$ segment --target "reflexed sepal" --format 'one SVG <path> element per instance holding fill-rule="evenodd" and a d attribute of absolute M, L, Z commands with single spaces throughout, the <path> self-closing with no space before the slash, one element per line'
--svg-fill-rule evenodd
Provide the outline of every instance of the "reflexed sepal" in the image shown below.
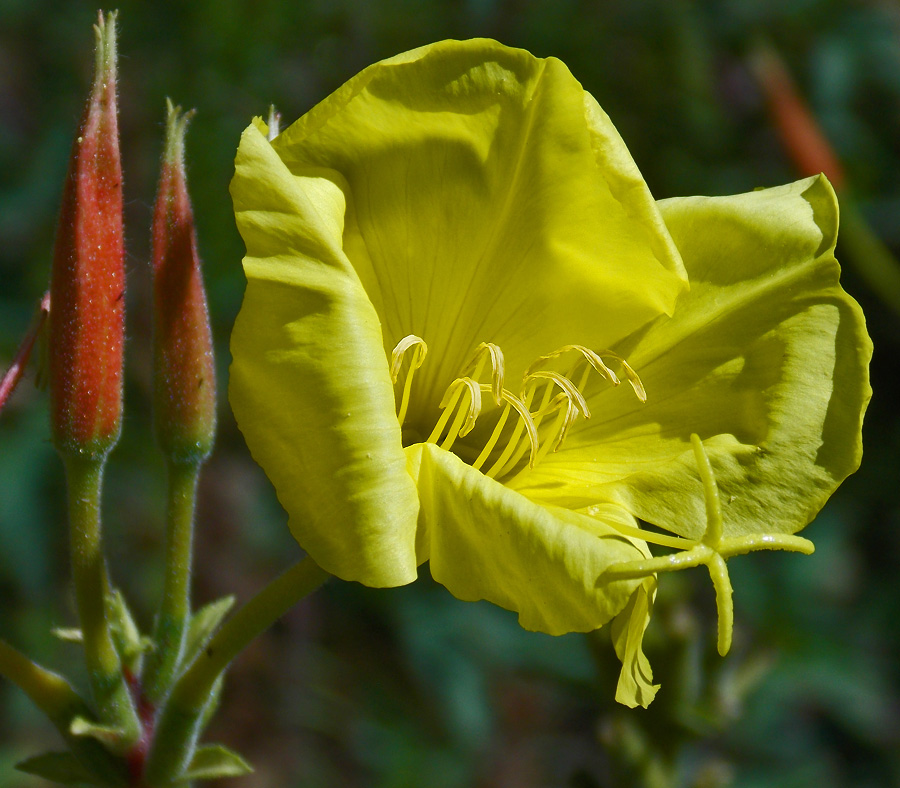
<path fill-rule="evenodd" d="M 31 774 L 57 784 L 78 786 L 79 785 L 97 785 L 96 778 L 69 752 L 47 752 L 27 759 L 16 764 L 14 768 L 27 774 Z"/>
<path fill-rule="evenodd" d="M 178 779 L 177 783 L 185 783 L 195 780 L 206 780 L 241 776 L 252 772 L 253 768 L 238 754 L 221 745 L 205 745 L 197 749 L 187 769 Z"/>

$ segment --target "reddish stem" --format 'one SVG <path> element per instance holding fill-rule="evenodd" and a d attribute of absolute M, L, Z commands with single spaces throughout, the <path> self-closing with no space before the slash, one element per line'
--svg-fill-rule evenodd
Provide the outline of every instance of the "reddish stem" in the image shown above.
<path fill-rule="evenodd" d="M 17 386 L 23 375 L 38 335 L 46 322 L 50 307 L 50 294 L 48 290 L 42 298 L 38 313 L 32 325 L 17 352 L 10 367 L 0 380 L 0 411 L 2 411 L 8 399 Z"/>

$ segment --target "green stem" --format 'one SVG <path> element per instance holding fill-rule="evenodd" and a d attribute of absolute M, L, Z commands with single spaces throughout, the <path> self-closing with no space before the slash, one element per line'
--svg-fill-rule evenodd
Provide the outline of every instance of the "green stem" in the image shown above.
<path fill-rule="evenodd" d="M 155 704 L 161 701 L 173 681 L 183 652 L 185 637 L 191 613 L 190 588 L 192 569 L 192 547 L 196 491 L 200 462 L 187 464 L 170 462 L 168 468 L 168 492 L 165 576 L 163 594 L 154 632 L 155 649 L 146 673 L 144 690 L 148 699 Z"/>
<path fill-rule="evenodd" d="M 102 480 L 105 458 L 64 453 L 63 457 L 66 469 L 70 526 L 70 545 L 72 572 L 87 669 L 93 697 L 101 722 L 121 730 L 121 739 L 116 751 L 121 755 L 140 738 L 140 723 L 121 668 L 121 663 L 110 633 L 106 611 L 106 597 L 109 592 L 109 582 L 102 554 L 100 507 Z"/>
<path fill-rule="evenodd" d="M 884 242 L 879 238 L 866 220 L 853 199 L 849 195 L 841 193 L 840 237 L 839 243 L 843 252 L 869 287 L 896 315 L 900 315 L 900 265 Z"/>
<path fill-rule="evenodd" d="M 77 717 L 91 718 L 91 712 L 87 705 L 64 678 L 38 665 L 4 641 L 0 640 L 0 674 L 20 688 L 29 698 L 51 721 L 67 741 L 72 751 L 90 771 L 108 784 L 115 785 L 125 785 L 125 773 L 121 762 L 115 760 L 96 740 L 72 735 L 70 729 L 72 720 Z"/>
<path fill-rule="evenodd" d="M 216 681 L 234 658 L 297 603 L 322 585 L 331 576 L 313 562 L 311 558 L 306 557 L 262 589 L 225 623 L 173 687 L 157 723 L 152 747 L 148 757 L 146 775 L 147 784 L 155 788 L 169 785 L 189 765 L 200 730 L 200 722 Z"/>

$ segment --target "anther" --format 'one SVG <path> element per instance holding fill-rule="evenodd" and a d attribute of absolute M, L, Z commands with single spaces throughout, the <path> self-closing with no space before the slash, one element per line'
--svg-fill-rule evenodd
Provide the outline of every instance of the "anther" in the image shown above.
<path fill-rule="evenodd" d="M 526 378 L 536 370 L 544 366 L 550 361 L 572 350 L 579 352 L 592 368 L 608 380 L 613 386 L 618 386 L 620 381 L 613 371 L 605 364 L 601 355 L 587 347 L 579 345 L 566 345 L 551 353 L 543 356 L 535 360 L 526 371 L 525 376 Z M 619 356 L 605 351 L 602 356 L 612 356 L 619 360 Z"/>
<path fill-rule="evenodd" d="M 469 394 L 467 411 L 460 407 L 440 448 L 450 449 L 458 436 L 465 436 L 473 428 L 481 409 L 481 385 L 471 378 L 463 377 L 454 380 L 447 389 L 440 404 L 443 412 L 427 441 L 435 444 L 440 438 L 450 416 L 454 411 L 465 390 Z"/>
<path fill-rule="evenodd" d="M 482 342 L 476 349 L 468 363 L 464 366 L 460 373 L 461 376 L 470 376 L 477 380 L 482 371 L 485 359 L 489 356 L 491 361 L 491 385 L 490 389 L 494 400 L 497 405 L 501 405 L 503 400 L 502 395 L 504 375 L 504 358 L 501 348 L 493 343 Z"/>
<path fill-rule="evenodd" d="M 526 376 L 523 384 L 523 388 L 532 381 L 538 379 L 548 380 L 560 387 L 567 398 L 577 409 L 585 419 L 589 419 L 591 416 L 589 408 L 583 395 L 576 385 L 566 377 L 556 372 L 548 370 L 539 370 L 532 372 Z"/>
<path fill-rule="evenodd" d="M 623 376 L 627 379 L 639 401 L 643 403 L 647 402 L 647 395 L 641 380 L 637 373 L 628 363 L 625 359 L 613 353 L 609 353 L 605 356 L 615 359 L 620 365 Z"/>
<path fill-rule="evenodd" d="M 390 375 L 393 383 L 397 382 L 404 357 L 406 353 L 411 347 L 416 347 L 410 363 L 410 369 L 417 369 L 421 366 L 427 353 L 427 345 L 422 339 L 414 335 L 406 335 L 395 347 L 392 352 L 391 357 Z"/>
<path fill-rule="evenodd" d="M 404 356 L 411 347 L 412 353 L 402 393 L 400 406 L 397 414 L 398 422 L 403 425 L 409 402 L 412 382 L 415 371 L 423 364 L 427 351 L 427 345 L 422 339 L 414 335 L 407 335 L 392 350 L 390 372 L 392 383 L 397 383 Z"/>

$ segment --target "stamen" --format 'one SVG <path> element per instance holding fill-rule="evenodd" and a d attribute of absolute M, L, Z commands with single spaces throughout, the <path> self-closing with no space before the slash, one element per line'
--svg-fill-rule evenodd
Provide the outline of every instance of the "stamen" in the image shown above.
<path fill-rule="evenodd" d="M 552 451 L 556 452 L 562 444 L 570 426 L 577 416 L 577 409 L 572 400 L 568 399 L 564 395 L 560 395 L 553 401 L 557 406 L 559 413 L 550 434 L 557 434 L 556 440 L 551 442 L 549 438 L 542 443 L 534 464 L 541 462 L 552 447 Z"/>
<path fill-rule="evenodd" d="M 460 406 L 445 438 L 440 447 L 447 450 L 451 449 L 457 437 L 466 435 L 473 428 L 481 408 L 481 386 L 470 378 L 461 378 L 453 382 L 461 384 L 460 389 L 465 386 L 469 395 L 469 406 L 466 411 Z"/>
<path fill-rule="evenodd" d="M 450 448 L 458 435 L 465 435 L 473 428 L 481 409 L 481 386 L 471 378 L 456 378 L 447 389 L 440 404 L 443 412 L 426 443 L 436 443 L 461 397 L 463 392 L 467 391 L 469 395 L 469 406 L 467 412 L 460 408 L 441 448 Z"/>
<path fill-rule="evenodd" d="M 632 368 L 616 354 L 606 351 L 600 354 L 582 345 L 566 345 L 552 353 L 539 357 L 525 372 L 519 397 L 504 387 L 504 356 L 499 346 L 490 342 L 481 342 L 461 369 L 459 376 L 448 387 L 440 404 L 442 412 L 427 441 L 450 451 L 457 439 L 471 433 L 482 408 L 481 393 L 490 392 L 495 403 L 500 409 L 490 435 L 472 465 L 480 470 L 494 452 L 508 425 L 510 413 L 514 410 L 519 417 L 509 434 L 507 444 L 486 473 L 491 478 L 501 478 L 520 468 L 525 452 L 529 451 L 528 466 L 533 467 L 549 453 L 560 448 L 577 417 L 591 418 L 591 413 L 584 392 L 591 370 L 596 371 L 613 385 L 619 385 L 620 379 L 603 358 L 613 358 L 622 368 L 622 376 L 631 383 L 640 399 L 647 399 L 640 380 Z M 403 427 L 410 401 L 412 380 L 417 369 L 422 366 L 427 350 L 425 342 L 415 335 L 408 335 L 398 343 L 391 355 L 390 372 L 393 383 L 397 383 L 407 354 L 411 352 L 398 408 L 398 419 Z M 577 360 L 561 370 L 547 367 L 558 358 L 571 350 L 578 355 Z M 488 362 L 490 366 L 490 382 L 480 380 Z M 467 446 L 462 455 L 470 458 L 477 447 Z M 542 425 L 544 418 L 555 413 L 553 424 Z M 532 401 L 537 398 L 540 404 L 532 411 Z M 468 392 L 467 405 L 462 399 L 464 390 Z"/>
<path fill-rule="evenodd" d="M 526 405 L 505 388 L 501 393 L 503 400 L 516 410 L 520 418 L 513 433 L 513 437 L 500 457 L 486 474 L 489 478 L 495 478 L 506 470 L 507 461 L 518 443 L 519 437 L 523 428 L 525 429 L 530 445 L 529 467 L 534 467 L 538 445 L 538 438 L 537 429 Z"/>
<path fill-rule="evenodd" d="M 481 452 L 472 464 L 476 471 L 480 469 L 498 441 L 505 425 L 512 407 L 507 403 L 504 407 L 496 424 L 492 433 Z"/>
<path fill-rule="evenodd" d="M 613 359 L 621 368 L 620 374 L 628 381 L 640 402 L 646 402 L 647 395 L 639 376 L 624 358 L 609 350 L 605 350 L 598 353 L 584 346 L 578 345 L 566 345 L 552 353 L 539 357 L 529 368 L 526 372 L 526 377 L 552 360 L 570 351 L 576 351 L 580 353 L 588 365 L 604 377 L 614 386 L 618 386 L 621 380 L 603 359 Z M 578 388 L 583 390 L 586 382 L 584 374 Z"/>
<path fill-rule="evenodd" d="M 510 437 L 506 448 L 501 456 L 486 475 L 495 478 L 503 475 L 508 471 L 517 466 L 525 452 L 529 447 L 529 443 L 520 441 L 524 427 L 523 423 L 517 423 Z M 536 412 L 530 410 L 534 392 L 533 388 L 527 392 L 526 396 L 521 398 L 525 408 L 530 412 L 536 433 L 540 425 L 541 421 L 546 412 L 545 408 L 552 392 L 552 388 L 548 386 L 545 395 L 541 408 Z M 505 456 L 505 467 L 500 465 Z"/>
<path fill-rule="evenodd" d="M 569 401 L 578 408 L 584 418 L 589 419 L 591 415 L 586 401 L 580 390 L 566 377 L 556 372 L 547 370 L 539 370 L 527 374 L 523 383 L 523 387 L 533 380 L 538 379 L 545 379 L 557 384 L 562 389 Z"/>
<path fill-rule="evenodd" d="M 551 353 L 540 357 L 526 370 L 525 377 L 530 376 L 534 370 L 541 368 L 548 362 L 572 350 L 579 352 L 595 371 L 607 378 L 612 385 L 618 386 L 620 381 L 613 371 L 605 364 L 600 354 L 584 346 L 578 345 L 566 345 Z M 604 350 L 603 356 L 613 356 L 619 361 L 619 356 Z"/>
<path fill-rule="evenodd" d="M 408 349 L 413 348 L 413 351 L 403 389 L 400 406 L 397 414 L 398 422 L 403 426 L 409 403 L 412 381 L 415 371 L 423 364 L 427 351 L 427 345 L 422 339 L 414 335 L 408 335 L 397 344 L 392 352 L 390 372 L 392 383 L 397 382 L 403 359 Z"/>
<path fill-rule="evenodd" d="M 476 349 L 468 363 L 464 366 L 460 373 L 461 376 L 470 376 L 477 380 L 482 370 L 485 359 L 489 356 L 491 361 L 492 368 L 490 389 L 494 400 L 497 405 L 501 405 L 503 400 L 502 395 L 504 375 L 504 358 L 501 348 L 493 343 L 482 342 Z"/>
<path fill-rule="evenodd" d="M 557 372 L 549 370 L 536 370 L 527 375 L 523 382 L 523 394 L 527 393 L 530 401 L 541 382 L 546 382 L 544 394 L 540 407 L 532 414 L 536 427 L 540 427 L 544 416 L 558 411 L 559 413 L 547 437 L 541 445 L 533 464 L 539 463 L 551 449 L 555 453 L 561 446 L 571 425 L 580 413 L 585 418 L 590 418 L 590 410 L 579 388 L 566 377 Z M 550 399 L 555 384 L 563 391 L 556 398 Z M 523 452 L 522 447 L 514 457 L 512 465 L 518 462 Z M 551 442 L 552 435 L 556 437 Z"/>

